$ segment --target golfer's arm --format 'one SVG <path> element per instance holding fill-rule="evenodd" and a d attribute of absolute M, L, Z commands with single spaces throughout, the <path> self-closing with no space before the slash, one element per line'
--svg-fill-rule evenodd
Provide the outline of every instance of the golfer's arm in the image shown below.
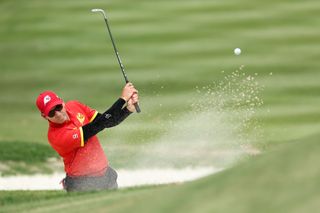
<path fill-rule="evenodd" d="M 124 99 L 119 98 L 109 109 L 102 114 L 98 113 L 94 120 L 90 123 L 85 125 L 82 127 L 84 140 L 85 142 L 91 137 L 95 135 L 99 132 L 103 130 L 105 128 L 110 128 L 119 124 L 132 113 L 125 107 L 123 108 L 124 104 L 126 103 Z"/>

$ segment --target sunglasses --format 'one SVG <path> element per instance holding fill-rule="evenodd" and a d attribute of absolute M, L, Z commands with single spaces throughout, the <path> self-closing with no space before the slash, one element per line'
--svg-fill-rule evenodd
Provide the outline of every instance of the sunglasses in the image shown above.
<path fill-rule="evenodd" d="M 57 105 L 53 108 L 53 109 L 49 111 L 48 116 L 48 117 L 53 118 L 55 116 L 55 112 L 57 111 L 61 111 L 63 109 L 63 105 L 61 104 Z"/>

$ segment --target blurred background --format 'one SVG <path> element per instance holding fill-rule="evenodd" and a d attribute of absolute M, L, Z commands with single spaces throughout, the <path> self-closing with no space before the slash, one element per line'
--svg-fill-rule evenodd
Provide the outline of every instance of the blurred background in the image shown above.
<path fill-rule="evenodd" d="M 310 137 L 316 140 L 320 127 L 320 98 L 320 65 L 319 14 L 320 2 L 315 0 L 271 0 L 267 1 L 239 0 L 166 0 L 162 1 L 144 0 L 104 0 L 52 1 L 30 0 L 0 0 L 0 116 L 0 171 L 2 175 L 49 173 L 57 169 L 62 171 L 58 157 L 47 143 L 47 123 L 40 115 L 35 105 L 36 96 L 44 90 L 52 90 L 65 100 L 78 100 L 101 112 L 105 111 L 119 96 L 124 83 L 102 16 L 91 12 L 91 8 L 101 8 L 106 10 L 113 35 L 128 76 L 139 91 L 142 114 L 131 115 L 125 122 L 114 128 L 98 134 L 111 163 L 117 168 L 203 166 L 228 167 L 244 156 L 250 156 L 266 152 L 281 144 L 287 144 Z M 234 55 L 233 50 L 238 47 L 243 51 L 239 56 Z"/>

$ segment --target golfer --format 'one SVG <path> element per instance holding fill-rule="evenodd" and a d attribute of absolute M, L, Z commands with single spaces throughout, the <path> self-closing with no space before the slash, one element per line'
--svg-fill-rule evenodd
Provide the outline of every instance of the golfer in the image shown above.
<path fill-rule="evenodd" d="M 62 182 L 64 187 L 68 192 L 73 191 L 87 191 L 109 189 L 115 189 L 118 187 L 117 180 L 117 172 L 111 167 L 98 139 L 96 134 L 106 128 L 110 128 L 119 124 L 131 114 L 135 109 L 134 104 L 138 102 L 138 92 L 134 87 L 132 83 L 127 83 L 122 91 L 121 97 L 107 110 L 102 114 L 91 108 L 77 101 L 71 101 L 65 102 L 52 91 L 46 91 L 40 94 L 36 100 L 36 104 L 40 112 L 42 117 L 48 120 L 49 125 L 48 134 L 48 140 L 53 149 L 63 158 L 66 177 Z"/>

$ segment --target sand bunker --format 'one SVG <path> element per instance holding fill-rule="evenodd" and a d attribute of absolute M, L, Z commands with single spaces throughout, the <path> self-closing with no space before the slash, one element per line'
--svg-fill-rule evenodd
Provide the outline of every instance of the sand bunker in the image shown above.
<path fill-rule="evenodd" d="M 193 168 L 175 169 L 171 168 L 165 169 L 151 169 L 129 170 L 125 170 L 121 169 L 117 171 L 119 176 L 118 177 L 118 183 L 120 188 L 147 185 L 153 185 L 173 183 L 180 183 L 197 179 L 217 172 L 221 171 L 221 169 L 206 167 L 200 168 Z M 61 190 L 62 186 L 59 182 L 65 177 L 65 173 L 55 173 L 50 175 L 45 175 L 41 174 L 29 176 L 18 176 L 0 177 L 0 190 Z"/>

